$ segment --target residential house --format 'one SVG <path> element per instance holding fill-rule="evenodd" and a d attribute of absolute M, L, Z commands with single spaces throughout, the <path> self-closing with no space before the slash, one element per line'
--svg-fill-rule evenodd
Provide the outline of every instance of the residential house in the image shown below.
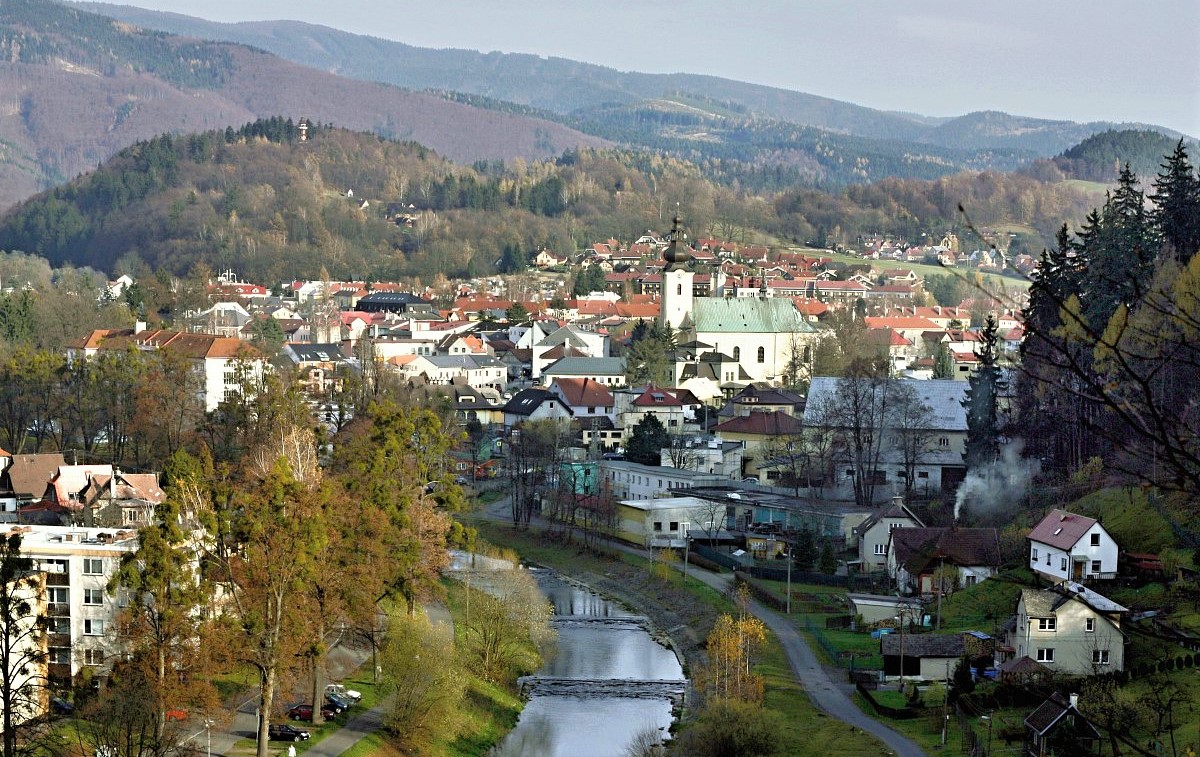
<path fill-rule="evenodd" d="M 355 306 L 358 311 L 369 313 L 380 312 L 388 312 L 402 314 L 415 314 L 419 313 L 432 314 L 433 310 L 433 303 L 414 294 L 407 292 L 377 291 L 359 299 Z"/>
<path fill-rule="evenodd" d="M 1050 580 L 1056 582 L 1114 578 L 1116 574 L 1119 546 L 1101 523 L 1094 519 L 1055 508 L 1033 528 L 1029 535 L 1029 565 L 1031 569 Z"/>
<path fill-rule="evenodd" d="M 21 454 L 11 455 L 5 452 L 0 457 L 0 522 L 14 522 L 18 520 L 18 512 L 21 507 L 41 498 L 45 492 L 47 483 L 66 462 L 62 453 Z"/>
<path fill-rule="evenodd" d="M 925 524 L 905 505 L 901 497 L 894 497 L 890 505 L 879 509 L 855 529 L 855 535 L 858 540 L 858 565 L 861 572 L 881 571 L 887 569 L 887 550 L 892 530 L 899 528 L 925 528 Z"/>
<path fill-rule="evenodd" d="M 587 378 L 610 387 L 618 387 L 626 384 L 624 358 L 614 357 L 564 357 L 543 368 L 540 375 L 543 381 L 551 382 L 558 378 Z"/>
<path fill-rule="evenodd" d="M 606 385 L 588 378 L 572 378 L 564 377 L 554 379 L 549 388 L 550 393 L 554 394 L 569 410 L 572 416 L 577 419 L 597 417 L 603 417 L 613 420 L 615 403 L 613 394 Z"/>
<path fill-rule="evenodd" d="M 283 354 L 291 361 L 298 371 L 300 385 L 307 394 L 314 397 L 323 398 L 341 390 L 343 383 L 342 377 L 338 375 L 340 368 L 346 365 L 340 344 L 309 344 L 288 342 L 284 345 Z"/>
<path fill-rule="evenodd" d="M 157 473 L 128 473 L 114 469 L 111 475 L 95 474 L 90 476 L 86 487 L 77 495 L 82 511 L 82 523 L 87 526 L 115 528 L 141 528 L 155 522 L 156 507 L 165 500 L 165 494 L 159 486 Z"/>
<path fill-rule="evenodd" d="M 480 390 L 491 389 L 497 392 L 503 391 L 508 382 L 508 371 L 506 366 L 496 359 L 487 355 L 463 354 L 453 355 L 419 355 L 400 366 L 401 373 L 410 380 L 420 377 L 429 385 L 448 385 L 456 378 L 462 377 L 468 385 Z"/>
<path fill-rule="evenodd" d="M 1025 735 L 1025 753 L 1030 757 L 1099 757 L 1102 753 L 1103 739 L 1100 730 L 1078 710 L 1078 694 L 1072 694 L 1066 697 L 1055 691 L 1050 697 L 1024 719 Z"/>
<path fill-rule="evenodd" d="M 463 382 L 455 379 L 447 389 L 452 403 L 454 407 L 456 419 L 464 423 L 472 421 L 477 421 L 485 427 L 496 425 L 502 425 L 504 421 L 504 407 L 479 390 Z"/>
<path fill-rule="evenodd" d="M 645 387 L 614 392 L 616 420 L 617 425 L 626 430 L 626 437 L 647 415 L 654 415 L 669 433 L 680 433 L 683 429 L 685 410 L 683 402 L 672 391 L 651 384 Z"/>
<path fill-rule="evenodd" d="M 1072 675 L 1091 675 L 1124 670 L 1125 636 L 1120 627 L 1121 616 L 1127 609 L 1083 585 L 1070 581 L 1046 590 L 1024 588 L 1018 601 L 1015 619 L 1005 626 L 1005 635 L 998 649 L 998 664 L 1027 657 L 1055 672 Z"/>
<path fill-rule="evenodd" d="M 855 593 L 847 593 L 846 598 L 849 615 L 866 626 L 873 626 L 879 624 L 897 625 L 902 621 L 920 618 L 923 611 L 923 605 L 920 599 L 900 597 L 893 595 L 875 595 Z"/>
<path fill-rule="evenodd" d="M 887 553 L 887 569 L 902 594 L 932 595 L 951 592 L 957 588 L 969 586 L 995 575 L 1001 563 L 998 531 L 992 528 L 925 527 L 891 529 Z"/>
<path fill-rule="evenodd" d="M 768 412 L 754 412 L 736 416 L 715 426 L 713 430 L 725 440 L 743 443 L 742 476 L 773 482 L 784 476 L 782 467 L 765 465 L 786 452 L 788 443 L 799 440 L 804 428 L 801 420 L 782 410 Z"/>
<path fill-rule="evenodd" d="M 570 412 L 560 399 L 547 390 L 540 388 L 526 388 L 515 395 L 503 406 L 504 422 L 505 428 L 511 428 L 526 421 L 550 419 L 563 419 L 570 418 Z"/>
<path fill-rule="evenodd" d="M 741 442 L 724 440 L 719 435 L 713 436 L 702 435 L 696 436 L 672 436 L 671 445 L 662 449 L 660 453 L 660 466 L 678 468 L 716 475 L 731 479 L 738 479 L 742 477 L 742 461 L 744 449 Z"/>

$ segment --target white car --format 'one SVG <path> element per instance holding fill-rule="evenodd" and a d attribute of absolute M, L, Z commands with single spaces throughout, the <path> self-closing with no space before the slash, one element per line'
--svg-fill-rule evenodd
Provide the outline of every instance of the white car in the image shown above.
<path fill-rule="evenodd" d="M 341 684 L 330 684 L 326 686 L 326 694 L 333 694 L 344 699 L 348 699 L 354 702 L 360 701 L 362 697 L 361 692 L 347 688 Z"/>

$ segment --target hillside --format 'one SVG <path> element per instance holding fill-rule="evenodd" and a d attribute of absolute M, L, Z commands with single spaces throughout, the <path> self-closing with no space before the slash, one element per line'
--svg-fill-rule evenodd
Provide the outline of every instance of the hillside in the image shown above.
<path fill-rule="evenodd" d="M 232 267 L 251 279 L 269 281 L 318 276 L 323 268 L 338 278 L 477 276 L 492 273 L 516 250 L 528 257 L 540 247 L 567 253 L 607 238 L 631 239 L 646 231 L 667 229 L 672 213 L 681 212 L 692 235 L 731 239 L 822 240 L 851 244 L 861 235 L 883 231 L 913 238 L 952 230 L 967 233 L 955 208 L 964 201 L 980 226 L 1020 224 L 1029 229 L 1023 250 L 1037 253 L 1063 221 L 1079 217 L 1095 200 L 1066 183 L 1048 184 L 1016 174 L 973 173 L 927 181 L 889 179 L 832 193 L 799 188 L 776 194 L 743 193 L 711 181 L 693 164 L 646 152 L 583 149 L 571 151 L 551 162 L 457 165 L 414 142 L 398 143 L 366 133 L 319 126 L 301 143 L 293 121 L 276 118 L 244 126 L 184 136 L 164 136 L 133 145 L 90 173 L 23 202 L 0 218 L 0 248 L 39 254 L 56 266 L 66 263 L 109 271 L 144 272 L 144 266 L 181 275 L 200 263 L 214 269 Z"/>
<path fill-rule="evenodd" d="M 683 93 L 740 105 L 746 114 L 866 138 L 925 144 L 948 150 L 1013 150 L 1049 158 L 1090 135 L 1114 128 L 1148 128 L 1179 137 L 1175 132 L 1144 124 L 1080 123 L 1036 119 L 994 112 L 968 114 L 951 119 L 935 119 L 913 114 L 887 112 L 809 94 L 715 77 L 682 73 L 658 74 L 627 72 L 571 60 L 523 54 L 483 53 L 466 50 L 433 50 L 292 21 L 228 24 L 104 3 L 84 3 L 87 8 L 152 29 L 255 45 L 292 61 L 355 78 L 385 82 L 413 89 L 436 89 L 481 96 L 567 115 L 608 105 L 624 106 Z"/>
<path fill-rule="evenodd" d="M 1105 131 L 1088 138 L 1054 158 L 1054 163 L 1068 178 L 1087 181 L 1116 182 L 1121 166 L 1128 164 L 1148 184 L 1159 172 L 1165 156 L 1174 150 L 1177 140 L 1157 132 L 1140 130 Z M 1195 141 L 1188 141 L 1189 149 L 1194 149 Z"/>
<path fill-rule="evenodd" d="M 603 145 L 603 141 L 549 121 L 470 106 L 377 83 L 347 79 L 288 62 L 260 50 L 234 44 L 202 42 L 137 29 L 121 22 L 44 0 L 4 0 L 0 12 L 0 101 L 7 104 L 0 111 L 0 208 L 92 168 L 124 146 L 158 134 L 190 132 L 241 125 L 256 118 L 280 115 L 329 122 L 398 139 L 415 140 L 459 161 L 548 158 L 574 147 Z"/>

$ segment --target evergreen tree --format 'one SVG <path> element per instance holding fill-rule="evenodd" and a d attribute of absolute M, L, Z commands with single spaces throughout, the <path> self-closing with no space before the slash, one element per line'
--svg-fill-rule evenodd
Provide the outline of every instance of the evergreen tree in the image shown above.
<path fill-rule="evenodd" d="M 1186 265 L 1193 255 L 1200 251 L 1200 182 L 1189 160 L 1181 138 L 1172 154 L 1166 158 L 1154 183 L 1155 193 L 1151 198 L 1155 205 L 1153 216 L 1159 227 L 1168 250 L 1181 265 Z"/>
<path fill-rule="evenodd" d="M 835 574 L 838 566 L 838 562 L 830 541 L 826 540 L 822 546 L 819 559 L 819 572 L 831 575 Z"/>
<path fill-rule="evenodd" d="M 938 347 L 933 370 L 933 378 L 938 379 L 950 379 L 954 377 L 954 367 L 950 352 L 946 344 L 942 343 Z"/>
<path fill-rule="evenodd" d="M 514 302 L 505 312 L 505 318 L 509 324 L 520 324 L 528 322 L 530 318 L 529 313 L 522 303 L 518 302 Z"/>
<path fill-rule="evenodd" d="M 964 458 L 968 471 L 987 465 L 998 458 L 1000 433 L 998 413 L 998 398 L 1006 385 L 999 366 L 998 327 L 996 318 L 990 314 L 981 333 L 981 345 L 975 352 L 978 362 L 978 368 L 968 381 L 968 388 L 962 405 L 966 410 L 968 428 Z"/>
<path fill-rule="evenodd" d="M 1153 266 L 1159 248 L 1158 235 L 1149 212 L 1146 208 L 1144 195 L 1137 185 L 1137 178 L 1127 164 L 1121 172 L 1116 189 L 1109 195 L 1103 209 L 1089 214 L 1074 246 L 1081 259 L 1083 274 L 1080 295 L 1084 308 L 1082 313 L 1090 329 L 1098 333 L 1103 331 L 1112 315 L 1120 305 L 1132 306 L 1139 300 L 1153 274 Z"/>
<path fill-rule="evenodd" d="M 632 462 L 655 466 L 659 465 L 661 460 L 660 451 L 670 444 L 670 437 L 662 423 L 654 414 L 646 414 L 633 429 L 626 451 L 626 459 Z"/>

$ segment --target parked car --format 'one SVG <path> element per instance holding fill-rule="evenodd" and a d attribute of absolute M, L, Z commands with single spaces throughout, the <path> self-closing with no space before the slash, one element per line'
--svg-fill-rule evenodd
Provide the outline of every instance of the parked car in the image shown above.
<path fill-rule="evenodd" d="M 75 706 L 70 702 L 58 696 L 52 696 L 50 699 L 50 705 L 53 712 L 59 715 L 72 715 L 75 710 Z"/>
<path fill-rule="evenodd" d="M 187 711 L 182 709 L 170 709 L 164 713 L 166 721 L 171 722 L 180 722 L 185 720 L 189 717 Z"/>
<path fill-rule="evenodd" d="M 298 704 L 289 709 L 287 713 L 287 717 L 293 720 L 305 720 L 311 722 L 313 714 L 313 705 L 307 703 L 303 704 Z M 321 712 L 324 719 L 333 719 L 338 713 L 332 706 L 326 705 L 322 705 Z"/>
<path fill-rule="evenodd" d="M 269 736 L 269 740 L 286 741 L 298 741 L 307 740 L 311 737 L 309 731 L 298 728 L 288 724 L 270 724 L 268 728 Z"/>
<path fill-rule="evenodd" d="M 361 700 L 362 696 L 361 692 L 346 688 L 343 684 L 331 683 L 326 686 L 326 694 L 334 694 L 341 698 L 357 703 Z"/>
<path fill-rule="evenodd" d="M 336 695 L 326 692 L 326 705 L 332 708 L 339 713 L 346 711 L 352 706 L 351 702 Z"/>

